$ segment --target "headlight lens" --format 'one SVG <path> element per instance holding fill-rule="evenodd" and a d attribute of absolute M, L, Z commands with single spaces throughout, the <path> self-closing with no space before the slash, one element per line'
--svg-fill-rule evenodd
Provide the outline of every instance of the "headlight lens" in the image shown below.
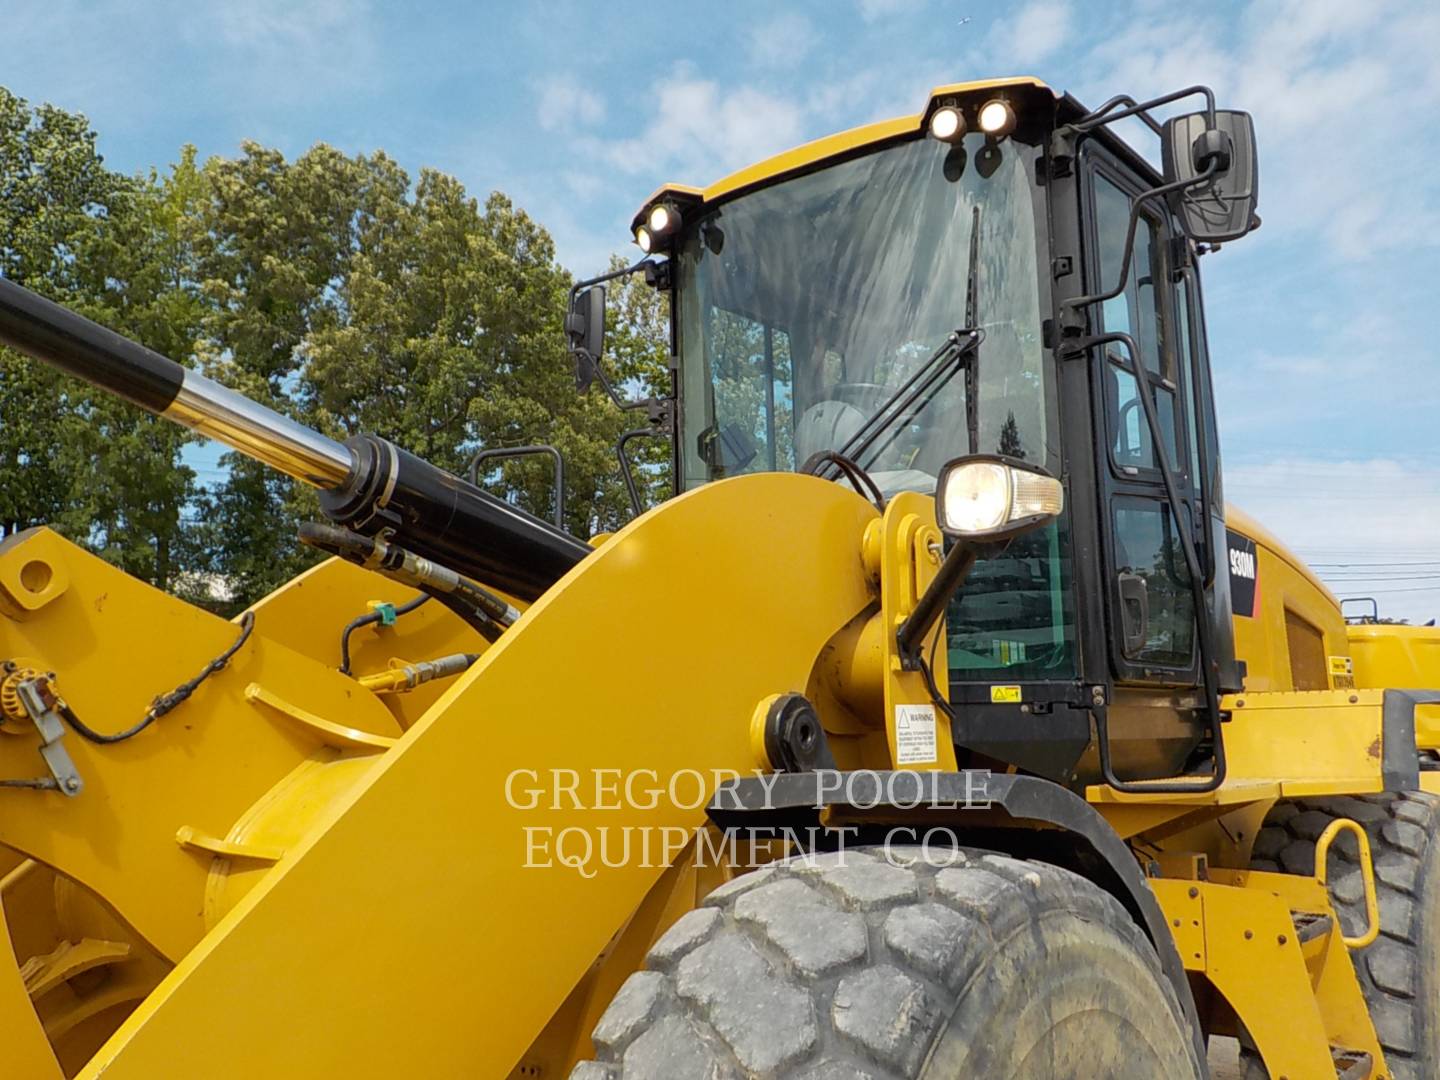
<path fill-rule="evenodd" d="M 943 495 L 946 528 L 951 531 L 966 534 L 990 531 L 1002 525 L 1008 520 L 1011 498 L 1009 470 L 1000 464 L 977 462 L 952 469 L 947 475 Z"/>
<path fill-rule="evenodd" d="M 648 224 L 652 233 L 661 234 L 672 228 L 675 223 L 676 214 L 671 207 L 662 203 L 654 206 L 650 211 L 648 217 Z"/>
<path fill-rule="evenodd" d="M 982 106 L 978 115 L 978 122 L 981 129 L 987 135 L 998 138 L 1008 134 L 1015 128 L 1016 118 L 1013 108 L 1004 100 L 996 99 L 988 102 Z"/>
<path fill-rule="evenodd" d="M 959 110 L 953 106 L 943 106 L 932 113 L 929 123 L 930 134 L 939 141 L 950 142 L 958 141 L 965 134 L 965 121 Z"/>
<path fill-rule="evenodd" d="M 1002 539 L 1059 515 L 1063 509 L 1063 488 L 1060 481 L 1043 473 L 1012 465 L 1002 460 L 962 458 L 950 463 L 943 472 L 937 492 L 937 513 L 942 529 L 949 534 L 961 537 Z"/>
<path fill-rule="evenodd" d="M 644 252 L 648 253 L 652 250 L 653 244 L 653 240 L 651 232 L 646 226 L 642 225 L 637 228 L 635 232 L 635 239 L 637 244 Z"/>

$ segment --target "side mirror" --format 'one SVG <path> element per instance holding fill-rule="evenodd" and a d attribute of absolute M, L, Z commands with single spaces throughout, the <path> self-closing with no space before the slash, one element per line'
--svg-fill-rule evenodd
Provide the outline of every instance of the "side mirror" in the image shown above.
<path fill-rule="evenodd" d="M 1059 480 L 1038 469 L 1000 456 L 968 455 L 951 461 L 942 468 L 936 487 L 936 517 L 941 530 L 950 537 L 981 543 L 1003 541 L 1048 523 L 1061 514 L 1064 504 L 1063 486 Z"/>
<path fill-rule="evenodd" d="M 572 296 L 570 309 L 565 317 L 565 329 L 569 343 L 569 350 L 575 363 L 577 391 L 584 393 L 596 378 L 596 366 L 603 352 L 605 332 L 606 290 L 603 285 L 595 285 Z"/>
<path fill-rule="evenodd" d="M 1186 234 L 1196 242 L 1214 244 L 1238 239 L 1259 225 L 1255 212 L 1258 201 L 1258 159 L 1252 118 L 1248 113 L 1230 110 L 1215 110 L 1215 129 L 1208 129 L 1206 112 L 1176 116 L 1165 123 L 1161 136 L 1166 182 L 1194 180 L 1213 165 L 1215 170 L 1210 182 L 1174 195 L 1174 206 Z"/>

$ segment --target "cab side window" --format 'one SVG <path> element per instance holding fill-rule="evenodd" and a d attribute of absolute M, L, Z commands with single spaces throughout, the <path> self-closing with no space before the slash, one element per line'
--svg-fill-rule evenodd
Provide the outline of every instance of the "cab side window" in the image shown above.
<path fill-rule="evenodd" d="M 1163 291 L 1167 286 L 1158 221 L 1143 212 L 1137 226 L 1131 265 L 1123 292 L 1103 304 L 1101 314 L 1105 331 L 1129 333 L 1139 349 L 1141 366 L 1155 392 L 1154 399 L 1172 467 L 1180 464 L 1175 445 L 1176 417 L 1176 353 L 1165 331 Z M 1106 393 L 1114 462 L 1121 471 L 1130 474 L 1158 468 L 1131 358 L 1123 346 L 1115 342 L 1107 347 Z M 1131 196 L 1102 174 L 1096 174 L 1095 188 L 1101 279 L 1109 289 L 1120 279 L 1131 204 Z"/>

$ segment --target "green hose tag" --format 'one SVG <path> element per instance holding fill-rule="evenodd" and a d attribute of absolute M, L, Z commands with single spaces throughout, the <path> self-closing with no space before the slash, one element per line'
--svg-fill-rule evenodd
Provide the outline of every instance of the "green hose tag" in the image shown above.
<path fill-rule="evenodd" d="M 384 602 L 371 602 L 370 606 L 380 617 L 380 626 L 392 626 L 396 621 L 396 609 L 394 603 Z"/>

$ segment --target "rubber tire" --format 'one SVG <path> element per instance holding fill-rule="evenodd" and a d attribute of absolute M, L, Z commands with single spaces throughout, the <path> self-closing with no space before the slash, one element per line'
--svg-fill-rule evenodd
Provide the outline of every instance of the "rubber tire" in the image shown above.
<path fill-rule="evenodd" d="M 1115 899 L 1087 880 L 1062 869 L 971 849 L 948 850 L 928 860 L 919 848 L 890 848 L 890 860 L 872 849 L 793 859 L 745 874 L 710 895 L 703 906 L 685 915 L 652 947 L 646 969 L 629 977 L 594 1030 L 597 1060 L 576 1065 L 570 1080 L 896 1080 L 965 1078 L 1075 1080 L 1192 1078 L 1201 1075 L 1191 1031 L 1149 940 Z"/>
<path fill-rule="evenodd" d="M 1394 1080 L 1432 1080 L 1440 1075 L 1440 843 L 1431 842 L 1440 831 L 1440 798 L 1424 791 L 1281 801 L 1272 808 L 1256 840 L 1251 865 L 1256 869 L 1313 876 L 1315 841 L 1336 818 L 1351 818 L 1364 827 L 1371 843 L 1382 934 L 1371 946 L 1350 953 Z M 1345 934 L 1363 934 L 1367 918 L 1355 837 L 1343 832 L 1331 845 L 1327 866 L 1331 895 Z M 1261 1080 L 1268 1075 L 1252 1050 L 1242 1049 L 1246 1079 Z"/>

